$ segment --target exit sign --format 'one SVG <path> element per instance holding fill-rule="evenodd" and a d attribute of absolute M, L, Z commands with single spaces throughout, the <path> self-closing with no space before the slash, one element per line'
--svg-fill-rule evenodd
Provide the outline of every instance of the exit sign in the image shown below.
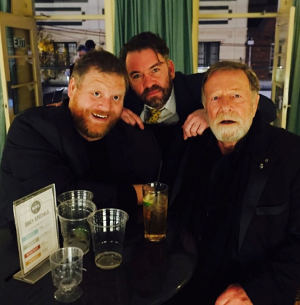
<path fill-rule="evenodd" d="M 25 39 L 23 38 L 18 37 L 14 37 L 13 39 L 14 43 L 14 48 L 25 48 Z"/>

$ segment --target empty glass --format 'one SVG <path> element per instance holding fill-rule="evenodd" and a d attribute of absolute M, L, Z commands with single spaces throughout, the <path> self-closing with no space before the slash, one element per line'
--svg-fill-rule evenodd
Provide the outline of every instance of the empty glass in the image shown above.
<path fill-rule="evenodd" d="M 92 201 L 85 199 L 73 198 L 73 199 L 65 201 L 59 204 L 57 208 L 59 218 L 60 222 L 61 233 L 63 238 L 63 247 L 69 247 L 73 246 L 81 248 L 85 254 L 89 251 L 90 241 L 90 228 L 87 219 L 90 214 L 96 210 L 96 206 Z"/>
<path fill-rule="evenodd" d="M 128 219 L 128 214 L 124 211 L 119 209 L 109 208 L 96 210 L 88 219 L 90 225 L 92 236 L 93 243 L 93 247 L 95 254 L 95 263 L 99 268 L 104 269 L 112 269 L 117 267 L 121 264 L 122 260 L 123 242 L 125 233 L 126 223 Z"/>
<path fill-rule="evenodd" d="M 57 201 L 59 202 L 63 202 L 67 200 L 80 199 L 94 200 L 93 199 L 93 194 L 91 191 L 85 190 L 72 190 L 70 191 L 64 192 L 57 196 Z"/>
<path fill-rule="evenodd" d="M 54 294 L 54 298 L 59 302 L 68 303 L 73 302 L 79 298 L 82 294 L 82 289 L 78 286 L 82 280 L 82 264 L 83 252 L 80 248 L 74 247 L 68 247 L 64 248 L 58 248 L 55 252 L 51 254 L 49 258 L 50 262 L 51 273 L 54 286 L 58 288 L 57 289 Z"/>

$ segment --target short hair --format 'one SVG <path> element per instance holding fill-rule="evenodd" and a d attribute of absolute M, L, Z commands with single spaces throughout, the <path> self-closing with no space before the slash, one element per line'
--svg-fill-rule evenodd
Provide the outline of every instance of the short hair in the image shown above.
<path fill-rule="evenodd" d="M 202 80 L 202 104 L 204 105 L 205 101 L 204 88 L 205 84 L 210 76 L 214 73 L 218 71 L 239 70 L 243 71 L 247 77 L 249 81 L 250 89 L 252 92 L 259 93 L 260 87 L 259 80 L 256 74 L 250 67 L 243 63 L 231 61 L 220 61 L 210 66 L 210 68 L 206 71 Z"/>
<path fill-rule="evenodd" d="M 146 49 L 151 49 L 156 53 L 158 53 L 162 55 L 165 59 L 168 59 L 169 53 L 169 49 L 165 41 L 156 34 L 155 34 L 151 32 L 142 32 L 132 37 L 123 47 L 120 52 L 120 59 L 121 59 L 123 63 L 125 63 L 128 52 L 139 51 Z"/>
<path fill-rule="evenodd" d="M 77 50 L 78 52 L 82 51 L 86 51 L 86 47 L 85 46 L 81 44 L 81 45 L 78 46 Z"/>
<path fill-rule="evenodd" d="M 128 87 L 128 83 L 126 70 L 120 60 L 116 56 L 111 53 L 107 51 L 101 50 L 92 50 L 84 55 L 84 56 L 76 61 L 72 74 L 72 77 L 75 78 L 77 84 L 79 85 L 81 80 L 88 71 L 92 68 L 94 68 L 100 72 L 109 73 L 115 73 L 123 77 L 124 77 L 126 88 Z"/>
<path fill-rule="evenodd" d="M 86 40 L 85 45 L 85 46 L 88 52 L 89 51 L 95 49 L 96 44 L 95 43 L 93 40 Z"/>
<path fill-rule="evenodd" d="M 221 61 L 214 64 L 205 72 L 202 84 L 202 88 L 204 88 L 205 83 L 212 74 L 217 71 L 234 70 L 242 70 L 246 75 L 249 81 L 249 83 L 251 91 L 258 93 L 260 89 L 259 79 L 258 78 L 255 72 L 249 67 L 246 64 L 232 61 Z"/>

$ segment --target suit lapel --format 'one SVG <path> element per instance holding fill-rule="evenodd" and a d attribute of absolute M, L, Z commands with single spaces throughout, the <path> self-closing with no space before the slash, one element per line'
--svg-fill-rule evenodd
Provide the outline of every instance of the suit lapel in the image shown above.
<path fill-rule="evenodd" d="M 258 114 L 255 120 L 253 135 L 248 146 L 251 151 L 251 164 L 249 168 L 249 179 L 242 199 L 240 223 L 240 228 L 238 242 L 238 250 L 240 250 L 248 229 L 251 220 L 255 213 L 256 207 L 264 189 L 270 173 L 270 169 L 276 158 L 276 152 L 272 151 L 272 144 L 275 140 L 269 132 L 270 127 L 263 122 Z"/>
<path fill-rule="evenodd" d="M 247 231 L 248 227 L 253 216 L 255 212 L 255 208 L 264 189 L 268 178 L 269 159 L 265 158 L 262 162 L 255 162 L 254 166 L 250 170 L 249 181 L 245 191 L 244 196 L 242 201 L 242 205 L 240 223 L 240 227 L 238 243 L 238 250 L 240 250 Z"/>

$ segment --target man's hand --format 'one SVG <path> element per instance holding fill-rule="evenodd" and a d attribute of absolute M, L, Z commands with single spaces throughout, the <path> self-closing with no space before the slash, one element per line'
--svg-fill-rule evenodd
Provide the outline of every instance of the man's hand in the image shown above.
<path fill-rule="evenodd" d="M 190 137 L 201 135 L 208 126 L 206 115 L 204 109 L 198 109 L 193 112 L 189 115 L 185 121 L 183 127 L 182 125 L 184 136 L 184 140 L 185 140 Z"/>
<path fill-rule="evenodd" d="M 133 185 L 133 186 L 136 192 L 137 200 L 137 204 L 140 205 L 143 203 L 143 195 L 142 186 L 144 185 L 140 184 L 137 184 Z"/>
<path fill-rule="evenodd" d="M 50 103 L 46 105 L 49 106 L 53 106 L 58 107 L 62 105 L 63 103 L 61 100 L 60 102 Z"/>
<path fill-rule="evenodd" d="M 219 296 L 215 303 L 215 305 L 253 305 L 246 292 L 240 285 L 236 284 L 231 284 L 233 285 L 228 286 L 226 290 Z"/>
<path fill-rule="evenodd" d="M 126 123 L 130 125 L 135 126 L 136 124 L 140 127 L 139 128 L 143 130 L 144 129 L 144 125 L 143 122 L 140 117 L 130 110 L 126 108 L 123 107 L 123 110 L 121 114 L 121 119 Z"/>

